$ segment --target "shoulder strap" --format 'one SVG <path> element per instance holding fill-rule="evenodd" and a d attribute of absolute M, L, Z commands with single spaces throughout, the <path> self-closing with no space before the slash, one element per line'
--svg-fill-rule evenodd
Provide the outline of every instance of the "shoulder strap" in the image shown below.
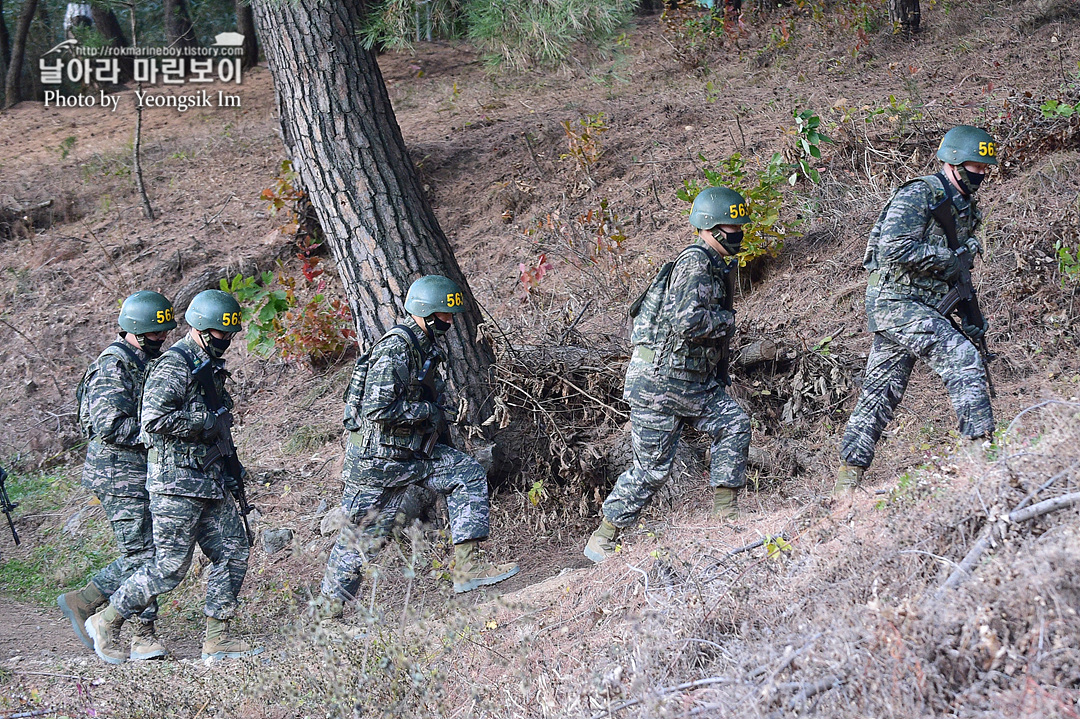
<path fill-rule="evenodd" d="M 106 349 L 106 353 L 110 349 L 116 349 L 120 351 L 139 367 L 140 371 L 145 368 L 145 361 L 141 359 L 131 346 L 127 342 L 118 340 L 109 345 Z"/>
<path fill-rule="evenodd" d="M 168 349 L 167 352 L 174 352 L 183 358 L 190 372 L 194 373 L 196 365 L 195 357 L 190 351 L 183 347 L 175 345 Z"/>
<path fill-rule="evenodd" d="M 418 338 L 411 328 L 403 324 L 395 324 L 387 333 L 384 338 L 392 333 L 396 330 L 399 330 L 405 333 L 409 342 L 415 351 L 422 357 L 424 355 Z"/>
<path fill-rule="evenodd" d="M 932 215 L 941 226 L 947 238 L 950 249 L 957 251 L 959 247 L 955 218 L 952 209 L 952 202 L 954 194 L 950 181 L 940 172 L 934 175 L 918 178 L 931 188 L 936 193 L 940 191 L 943 195 L 941 200 L 931 205 L 929 209 Z M 935 185 L 940 182 L 940 188 Z M 937 179 L 937 183 L 931 181 Z"/>

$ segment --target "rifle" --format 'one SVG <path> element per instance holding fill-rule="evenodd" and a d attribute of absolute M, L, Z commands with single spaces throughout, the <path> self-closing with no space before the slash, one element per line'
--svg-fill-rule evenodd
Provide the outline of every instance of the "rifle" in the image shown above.
<path fill-rule="evenodd" d="M 979 327 L 987 326 L 971 280 L 971 272 L 974 262 L 974 256 L 966 247 L 959 244 L 955 221 L 952 212 L 952 200 L 953 194 L 950 181 L 941 173 L 937 173 L 945 192 L 945 196 L 941 201 L 930 208 L 931 213 L 944 230 L 950 248 L 960 260 L 960 270 L 956 280 L 949 291 L 936 307 L 937 311 L 949 319 L 955 328 L 962 333 L 964 324 Z M 989 363 L 997 356 L 989 351 L 984 333 L 977 342 L 968 335 L 982 356 L 984 362 L 989 394 L 992 399 L 996 395 L 989 370 Z M 959 327 L 954 317 L 958 315 L 961 321 Z"/>
<path fill-rule="evenodd" d="M 12 518 L 12 513 L 19 505 L 10 501 L 6 489 L 5 483 L 7 476 L 6 471 L 0 466 L 0 509 L 6 516 L 13 539 L 16 546 L 20 545 L 20 540 Z"/>
<path fill-rule="evenodd" d="M 443 356 L 439 349 L 433 345 L 430 353 L 424 362 L 416 378 L 422 389 L 422 399 L 437 405 L 438 396 L 435 384 L 437 366 L 443 360 Z M 444 409 L 439 405 L 439 414 L 437 423 L 433 430 L 425 436 L 419 451 L 426 457 L 430 457 L 435 445 L 439 442 L 452 447 L 452 442 Z"/>
<path fill-rule="evenodd" d="M 255 542 L 254 535 L 249 525 L 248 516 L 253 509 L 247 500 L 244 485 L 244 469 L 238 458 L 231 433 L 231 416 L 223 404 L 213 380 L 213 363 L 208 360 L 195 366 L 192 370 L 192 374 L 202 390 L 207 406 L 217 417 L 222 418 L 223 426 L 217 441 L 207 454 L 205 467 L 219 460 L 223 460 L 226 474 L 235 479 L 238 489 L 232 493 L 239 506 L 239 511 L 244 527 L 249 547 L 253 547 Z"/>

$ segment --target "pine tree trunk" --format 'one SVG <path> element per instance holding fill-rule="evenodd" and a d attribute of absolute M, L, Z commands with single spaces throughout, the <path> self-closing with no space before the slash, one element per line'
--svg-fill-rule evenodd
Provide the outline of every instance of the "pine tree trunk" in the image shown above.
<path fill-rule="evenodd" d="M 259 49 L 254 19 L 254 14 L 249 0 L 235 0 L 235 8 L 237 27 L 237 32 L 244 35 L 242 67 L 245 71 L 256 65 L 258 61 Z"/>
<path fill-rule="evenodd" d="M 911 36 L 920 30 L 921 14 L 919 0 L 889 0 L 888 5 L 890 21 L 896 25 L 905 36 Z"/>
<path fill-rule="evenodd" d="M 359 37 L 364 0 L 340 0 L 331 4 L 322 0 L 255 0 L 253 5 L 266 58 L 274 80 L 284 141 L 336 259 L 363 346 L 373 341 L 403 316 L 403 300 L 410 282 L 426 274 L 442 274 L 456 281 L 465 290 L 470 311 L 456 316 L 454 328 L 448 335 L 451 359 L 446 369 L 451 388 L 470 402 L 465 420 L 474 423 L 489 416 L 489 372 L 493 357 L 490 347 L 475 340 L 479 311 L 446 238 L 435 217 L 407 151 L 374 52 L 363 49 Z"/>
<path fill-rule="evenodd" d="M 3 15 L 3 2 L 0 0 L 0 73 L 4 70 L 10 62 L 11 54 L 10 38 L 8 32 L 7 25 Z"/>
<path fill-rule="evenodd" d="M 21 101 L 21 79 L 23 67 L 23 63 L 28 35 L 37 7 L 37 0 L 24 0 L 24 4 L 20 14 L 16 30 L 15 40 L 12 49 L 11 60 L 8 66 L 5 85 L 5 108 L 9 108 Z"/>
<path fill-rule="evenodd" d="M 95 27 L 105 40 L 114 48 L 129 47 L 130 43 L 124 34 L 121 26 L 113 10 L 107 7 L 94 4 L 91 9 Z M 120 67 L 120 82 L 126 82 L 134 78 L 134 59 L 129 56 L 121 56 L 118 58 Z"/>
<path fill-rule="evenodd" d="M 187 5 L 185 0 L 164 0 L 164 15 L 166 38 L 167 44 L 171 47 L 181 48 L 198 47 L 199 44 L 195 36 Z"/>

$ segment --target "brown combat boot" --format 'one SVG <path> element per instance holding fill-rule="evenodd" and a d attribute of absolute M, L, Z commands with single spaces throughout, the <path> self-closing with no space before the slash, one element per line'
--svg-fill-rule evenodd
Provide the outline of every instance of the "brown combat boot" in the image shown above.
<path fill-rule="evenodd" d="M 92 640 L 95 653 L 104 661 L 111 664 L 120 664 L 127 660 L 129 654 L 128 650 L 121 645 L 120 638 L 121 629 L 125 619 L 111 604 L 107 604 L 104 609 L 90 616 L 85 623 L 85 631 Z"/>
<path fill-rule="evenodd" d="M 264 648 L 252 646 L 242 639 L 230 637 L 228 621 L 207 617 L 206 633 L 202 649 L 202 656 L 203 660 L 210 659 L 235 658 L 257 655 L 262 652 Z"/>
<path fill-rule="evenodd" d="M 455 559 L 453 573 L 453 585 L 455 593 L 463 593 L 472 591 L 482 586 L 492 585 L 505 580 L 517 574 L 520 568 L 516 563 L 511 563 L 496 565 L 481 559 L 477 540 L 469 540 L 455 545 Z"/>
<path fill-rule="evenodd" d="M 848 464 L 844 462 L 841 462 L 834 487 L 831 493 L 834 496 L 852 491 L 858 486 L 862 479 L 866 468 Z"/>
<path fill-rule="evenodd" d="M 94 649 L 94 642 L 86 632 L 85 623 L 108 599 L 91 580 L 83 589 L 69 592 L 61 595 L 57 598 L 58 606 L 71 623 L 72 627 L 80 641 L 89 648 Z"/>
<path fill-rule="evenodd" d="M 711 512 L 710 516 L 714 519 L 718 519 L 732 522 L 738 519 L 739 513 L 737 502 L 737 489 L 726 487 L 714 487 L 713 500 Z"/>
<path fill-rule="evenodd" d="M 595 563 L 601 563 L 616 553 L 619 547 L 617 540 L 622 531 L 606 519 L 603 519 L 601 525 L 591 536 L 584 550 L 584 555 Z"/>
<path fill-rule="evenodd" d="M 147 660 L 167 657 L 169 652 L 156 636 L 154 623 L 138 620 L 134 623 L 134 634 L 132 638 L 129 659 L 133 660 Z"/>

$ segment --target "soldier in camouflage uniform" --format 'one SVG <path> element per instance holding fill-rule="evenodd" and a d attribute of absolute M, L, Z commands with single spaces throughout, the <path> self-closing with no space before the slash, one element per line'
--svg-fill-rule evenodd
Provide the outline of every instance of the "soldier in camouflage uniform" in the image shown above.
<path fill-rule="evenodd" d="M 342 503 L 349 521 L 341 531 L 328 560 L 318 602 L 330 616 L 340 616 L 344 603 L 356 597 L 366 556 L 376 551 L 387 533 L 404 521 L 403 506 L 416 484 L 446 497 L 455 552 L 453 587 L 458 594 L 508 579 L 520 570 L 516 564 L 493 565 L 481 559 L 477 544 L 489 534 L 488 488 L 485 470 L 473 457 L 450 446 L 448 421 L 453 421 L 436 368 L 443 356 L 436 341 L 451 328 L 454 315 L 466 311 L 461 289 L 450 279 L 432 274 L 411 284 L 404 304 L 409 316 L 389 330 L 358 362 L 345 397 L 345 427 L 350 430 L 343 475 L 345 487 Z"/>
<path fill-rule="evenodd" d="M 961 271 L 959 254 L 950 249 L 945 230 L 932 213 L 932 207 L 946 201 L 955 221 L 956 237 L 962 249 L 973 257 L 982 251 L 975 234 L 981 220 L 974 195 L 990 166 L 997 164 L 995 142 L 989 134 L 972 126 L 959 126 L 946 133 L 936 154 L 943 163 L 942 172 L 910 181 L 895 192 L 872 229 L 863 265 L 870 272 L 866 300 L 869 329 L 874 335 L 861 395 L 849 420 L 840 445 L 841 463 L 833 493 L 854 489 L 873 460 L 876 443 L 903 396 L 916 359 L 923 359 L 943 380 L 959 422 L 959 432 L 970 449 L 977 453 L 983 441 L 991 434 L 994 425 L 984 363 L 975 345 L 984 337 L 988 327 L 965 325 L 958 329 L 936 309 Z"/>
<path fill-rule="evenodd" d="M 225 389 L 226 372 L 222 356 L 241 327 L 241 307 L 230 294 L 212 289 L 195 296 L 184 317 L 192 330 L 151 366 L 146 381 L 141 408 L 142 440 L 149 448 L 147 486 L 153 518 L 154 562 L 141 568 L 119 587 L 103 610 L 87 619 L 86 629 L 100 658 L 109 663 L 120 663 L 126 658 L 116 642 L 123 622 L 149 606 L 159 594 L 173 590 L 188 572 L 196 543 L 213 564 L 208 576 L 205 608 L 207 626 L 202 658 L 240 657 L 260 652 L 240 639 L 229 637 L 228 627 L 247 568 L 249 550 L 245 531 L 232 495 L 238 481 L 226 472 L 223 460 L 211 454 L 218 440 L 231 426 L 232 399 Z M 213 379 L 226 411 L 213 413 L 192 371 L 204 362 L 213 362 Z"/>
<path fill-rule="evenodd" d="M 702 191 L 694 201 L 689 220 L 704 243 L 685 248 L 672 263 L 668 263 L 630 311 L 634 319 L 631 340 L 634 348 L 625 379 L 624 397 L 630 405 L 634 464 L 620 476 L 602 507 L 603 520 L 586 545 L 584 555 L 595 562 L 602 562 L 617 550 L 617 538 L 623 528 L 630 526 L 669 477 L 683 425 L 692 426 L 712 437 L 710 484 L 714 489 L 712 516 L 728 520 L 737 518 L 736 492 L 744 486 L 751 430 L 749 417 L 724 389 L 730 383 L 721 362 L 735 325 L 729 272 L 736 266 L 733 257 L 741 250 L 742 225 L 749 222 L 745 199 L 732 189 L 712 187 Z"/>
<path fill-rule="evenodd" d="M 119 557 L 95 575 L 83 589 L 62 594 L 57 601 L 81 641 L 92 649 L 93 643 L 85 631 L 84 623 L 130 575 L 154 558 L 151 516 L 146 482 L 147 470 L 146 448 L 141 441 L 138 413 L 148 361 L 158 357 L 169 331 L 176 327 L 171 302 L 158 292 L 140 291 L 128 297 L 121 306 L 118 321 L 121 331 L 118 339 L 107 347 L 88 368 L 77 391 L 79 421 L 89 442 L 82 475 L 82 484 L 97 496 L 114 531 L 120 552 Z M 152 603 L 138 616 L 128 658 L 136 660 L 164 657 L 168 652 L 155 636 L 156 603 Z"/>

